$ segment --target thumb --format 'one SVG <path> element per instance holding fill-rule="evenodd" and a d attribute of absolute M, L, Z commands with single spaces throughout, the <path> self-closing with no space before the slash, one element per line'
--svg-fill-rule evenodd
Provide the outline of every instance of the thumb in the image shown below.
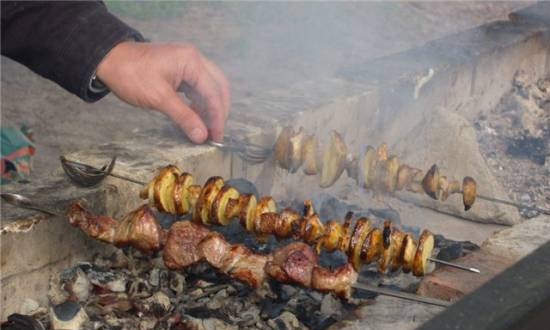
<path fill-rule="evenodd" d="M 171 118 L 184 132 L 193 143 L 199 144 L 204 143 L 208 136 L 207 129 L 203 121 L 198 114 L 195 113 L 190 107 L 186 105 L 175 91 L 172 91 L 163 101 L 157 110 L 161 111 Z"/>

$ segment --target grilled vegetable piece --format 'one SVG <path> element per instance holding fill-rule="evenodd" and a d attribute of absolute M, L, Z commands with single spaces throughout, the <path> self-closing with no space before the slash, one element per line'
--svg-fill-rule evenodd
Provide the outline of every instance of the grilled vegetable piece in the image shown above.
<path fill-rule="evenodd" d="M 401 267 L 403 263 L 403 257 L 404 239 L 406 234 L 394 227 L 391 238 L 392 244 L 394 244 L 394 252 L 393 257 L 391 261 L 391 271 L 393 272 L 398 271 Z"/>
<path fill-rule="evenodd" d="M 422 276 L 427 273 L 429 261 L 428 258 L 431 257 L 432 252 L 434 247 L 434 236 L 428 230 L 424 230 L 421 235 L 419 239 L 418 247 L 415 254 L 412 271 L 415 276 Z"/>
<path fill-rule="evenodd" d="M 188 189 L 193 183 L 193 178 L 191 174 L 187 173 L 181 173 L 177 178 L 174 187 L 173 195 L 175 204 L 176 214 L 181 215 L 185 215 L 190 211 L 189 198 L 189 193 Z"/>
<path fill-rule="evenodd" d="M 287 238 L 292 235 L 293 231 L 294 224 L 302 218 L 298 213 L 291 209 L 287 208 L 281 214 L 276 229 L 276 235 L 278 239 Z"/>
<path fill-rule="evenodd" d="M 392 235 L 393 229 L 390 221 L 386 220 L 384 223 L 384 227 L 382 235 L 383 243 L 383 249 L 379 260 L 378 269 L 380 273 L 385 273 L 390 265 L 394 255 L 396 253 L 395 249 L 395 245 L 392 241 Z"/>
<path fill-rule="evenodd" d="M 404 273 L 409 273 L 412 269 L 417 248 L 416 242 L 410 234 L 406 234 L 403 240 L 402 254 L 402 269 Z"/>
<path fill-rule="evenodd" d="M 373 228 L 367 235 L 362 245 L 360 257 L 362 261 L 366 264 L 368 264 L 378 259 L 381 254 L 383 250 L 383 236 L 382 231 L 378 228 Z"/>
<path fill-rule="evenodd" d="M 476 197 L 476 190 L 477 190 L 476 186 L 477 186 L 476 182 L 472 177 L 466 176 L 463 180 L 463 202 L 465 211 L 467 211 L 471 208 L 475 201 Z"/>
<path fill-rule="evenodd" d="M 347 212 L 344 223 L 342 227 L 343 235 L 341 236 L 338 249 L 341 251 L 347 251 L 349 248 L 350 243 L 351 239 L 351 230 L 352 230 L 351 226 L 352 222 L 353 212 Z"/>
<path fill-rule="evenodd" d="M 316 250 L 319 254 L 322 247 L 328 252 L 332 252 L 338 249 L 340 239 L 344 233 L 343 229 L 341 224 L 334 220 L 331 220 L 326 223 L 325 227 L 325 231 L 323 237 L 318 241 Z"/>
<path fill-rule="evenodd" d="M 357 182 L 358 182 L 359 168 L 359 162 L 356 156 L 351 154 L 347 154 L 345 169 L 348 176 L 349 177 Z"/>
<path fill-rule="evenodd" d="M 428 171 L 422 181 L 422 186 L 426 194 L 437 201 L 437 196 L 439 185 L 439 172 L 438 168 L 436 164 L 434 164 Z"/>
<path fill-rule="evenodd" d="M 318 163 L 318 144 L 317 139 L 315 135 L 308 135 L 304 140 L 302 152 L 303 164 L 303 170 L 304 174 L 309 175 L 315 175 L 319 172 Z"/>
<path fill-rule="evenodd" d="M 302 165 L 304 159 L 303 156 L 303 150 L 305 135 L 303 127 L 300 127 L 299 131 L 293 135 L 289 139 L 288 151 L 288 155 L 289 171 L 294 174 Z"/>
<path fill-rule="evenodd" d="M 385 164 L 385 168 L 386 170 L 384 180 L 384 189 L 388 192 L 392 192 L 396 190 L 397 178 L 397 176 L 399 168 L 399 164 L 398 160 L 396 156 L 391 156 L 387 161 Z"/>
<path fill-rule="evenodd" d="M 225 185 L 219 192 L 215 198 L 212 205 L 211 214 L 211 218 L 214 223 L 219 224 L 225 226 L 229 224 L 232 218 L 228 217 L 227 207 L 230 199 L 235 200 L 239 200 L 239 192 L 234 188 L 230 186 Z"/>
<path fill-rule="evenodd" d="M 209 178 L 206 182 L 203 188 L 200 193 L 194 212 L 193 216 L 193 220 L 199 223 L 206 225 L 210 224 L 210 220 L 212 205 L 217 195 L 224 185 L 224 181 L 220 176 L 215 176 Z"/>
<path fill-rule="evenodd" d="M 439 193 L 438 199 L 442 201 L 446 201 L 450 194 L 450 185 L 446 177 L 447 176 L 440 176 L 439 179 L 438 185 L 440 190 Z"/>
<path fill-rule="evenodd" d="M 277 211 L 275 201 L 270 197 L 262 197 L 256 207 L 256 212 L 253 223 L 253 232 L 256 232 L 256 227 L 260 227 L 260 224 L 259 224 L 262 220 L 262 215 L 268 213 L 273 213 Z M 263 239 L 262 240 L 266 238 L 264 234 L 263 236 L 257 237 L 261 239 Z"/>
<path fill-rule="evenodd" d="M 365 154 L 362 160 L 361 164 L 362 170 L 361 168 L 363 184 L 365 188 L 371 188 L 374 182 L 374 169 L 377 159 L 377 154 L 375 149 L 371 146 L 367 146 L 366 149 Z"/>
<path fill-rule="evenodd" d="M 176 180 L 180 173 L 180 170 L 176 167 L 172 165 L 168 165 L 160 170 L 159 174 L 154 180 L 154 201 L 159 211 L 166 212 L 173 214 L 176 212 L 173 194 L 174 187 Z"/>
<path fill-rule="evenodd" d="M 291 127 L 287 126 L 288 127 L 284 127 L 279 135 L 277 140 L 275 144 L 275 158 L 280 167 L 284 169 L 289 169 L 290 165 L 289 158 L 290 138 L 294 135 L 294 131 Z"/>
<path fill-rule="evenodd" d="M 421 171 L 419 170 L 411 167 L 405 164 L 403 164 L 399 166 L 399 167 L 397 175 L 396 185 L 395 189 L 398 190 L 402 190 L 410 186 L 413 181 L 414 177 Z"/>
<path fill-rule="evenodd" d="M 255 196 L 251 194 L 242 194 L 239 198 L 239 219 L 242 226 L 249 232 L 253 232 L 254 228 L 254 220 L 256 215 L 257 201 Z"/>
<path fill-rule="evenodd" d="M 331 131 L 331 135 L 330 142 L 323 154 L 323 159 L 321 171 L 320 187 L 325 188 L 332 186 L 344 171 L 345 167 L 347 153 L 347 148 L 340 134 L 335 131 Z"/>
<path fill-rule="evenodd" d="M 353 232 L 352 237 L 349 248 L 347 253 L 355 270 L 359 272 L 361 265 L 361 251 L 363 243 L 366 237 L 370 231 L 371 226 L 371 222 L 366 218 L 361 218 L 357 220 L 355 228 Z"/>

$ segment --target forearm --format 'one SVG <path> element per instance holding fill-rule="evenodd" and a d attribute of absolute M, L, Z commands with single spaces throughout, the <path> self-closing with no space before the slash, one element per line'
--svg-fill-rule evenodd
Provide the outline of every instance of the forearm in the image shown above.
<path fill-rule="evenodd" d="M 108 52 L 117 44 L 127 39 L 140 40 L 144 39 L 139 33 L 108 12 L 104 4 L 100 2 L 19 2 L 2 2 L 2 54 L 11 58 L 23 64 L 39 74 L 54 81 L 67 90 L 75 94 L 84 100 L 89 102 L 97 100 L 107 93 L 93 93 L 89 88 L 90 81 L 98 65 Z"/>

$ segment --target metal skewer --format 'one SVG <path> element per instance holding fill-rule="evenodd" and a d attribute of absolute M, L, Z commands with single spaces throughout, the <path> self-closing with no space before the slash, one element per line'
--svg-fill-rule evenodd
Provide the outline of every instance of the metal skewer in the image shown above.
<path fill-rule="evenodd" d="M 489 201 L 508 205 L 513 206 L 519 208 L 531 209 L 543 214 L 550 215 L 550 210 L 548 210 L 535 206 L 531 206 L 524 204 L 496 198 L 482 195 L 477 195 L 476 198 L 477 198 Z"/>
<path fill-rule="evenodd" d="M 459 269 L 472 272 L 475 273 L 481 273 L 479 269 L 471 267 L 464 266 L 449 262 L 434 258 L 429 257 L 428 260 L 432 261 L 433 262 L 442 264 Z"/>
<path fill-rule="evenodd" d="M 453 303 L 435 298 L 424 297 L 409 293 L 397 291 L 368 284 L 361 282 L 357 282 L 351 285 L 354 288 L 364 290 L 384 295 L 407 300 L 438 306 L 443 307 L 448 307 Z"/>

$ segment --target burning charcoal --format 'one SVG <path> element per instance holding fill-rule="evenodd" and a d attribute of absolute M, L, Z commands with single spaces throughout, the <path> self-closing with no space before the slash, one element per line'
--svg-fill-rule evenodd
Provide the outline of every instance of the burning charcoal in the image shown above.
<path fill-rule="evenodd" d="M 211 310 L 213 310 L 220 309 L 224 304 L 227 299 L 228 295 L 226 290 L 222 289 L 217 292 L 213 297 L 211 297 L 206 306 Z"/>
<path fill-rule="evenodd" d="M 186 283 L 185 276 L 180 273 L 176 272 L 171 272 L 170 274 L 169 287 L 176 295 L 180 295 L 185 289 L 186 287 Z"/>
<path fill-rule="evenodd" d="M 260 321 L 260 311 L 258 307 L 254 304 L 255 305 L 250 305 L 250 307 L 246 310 L 242 311 L 239 315 L 240 320 L 236 323 L 242 328 L 248 328 Z"/>
<path fill-rule="evenodd" d="M 126 269 L 128 266 L 129 260 L 128 262 L 128 257 L 124 254 L 122 250 L 116 249 L 110 256 L 96 255 L 93 262 L 94 265 L 100 268 L 106 269 L 117 268 Z"/>
<path fill-rule="evenodd" d="M 156 268 L 154 268 L 149 274 L 149 278 L 148 280 L 149 284 L 153 287 L 158 287 L 160 283 L 160 269 Z"/>
<path fill-rule="evenodd" d="M 295 315 L 287 311 L 285 311 L 278 317 L 274 319 L 268 321 L 268 325 L 273 329 L 280 330 L 286 329 L 291 330 L 307 329 L 303 324 L 299 322 Z"/>
<path fill-rule="evenodd" d="M 101 306 L 101 314 L 105 314 L 113 312 L 125 312 L 131 309 L 132 305 L 129 299 L 127 294 L 123 293 L 106 293 L 108 294 L 103 294 L 95 297 L 97 304 Z"/>
<path fill-rule="evenodd" d="M 152 315 L 158 318 L 165 316 L 170 310 L 172 306 L 171 305 L 170 299 L 166 294 L 161 291 L 158 291 L 150 297 L 145 299 L 138 299 L 133 302 L 135 307 L 142 313 L 148 315 Z"/>
<path fill-rule="evenodd" d="M 27 315 L 23 315 L 15 313 L 8 316 L 7 321 L 1 324 L 1 329 L 4 330 L 45 330 L 45 328 L 40 321 L 37 320 L 32 317 Z"/>
<path fill-rule="evenodd" d="M 152 295 L 152 291 L 151 287 L 148 282 L 142 279 L 138 278 L 137 278 L 130 283 L 128 291 L 128 295 L 133 299 L 138 298 L 142 298 L 149 297 Z"/>
<path fill-rule="evenodd" d="M 49 282 L 48 298 L 52 304 L 57 305 L 62 303 L 67 300 L 82 302 L 86 301 L 88 299 L 91 286 L 89 279 L 84 272 L 78 267 L 74 267 L 65 270 L 58 274 L 53 275 Z"/>
<path fill-rule="evenodd" d="M 112 271 L 105 272 L 92 269 L 88 273 L 88 277 L 91 283 L 99 288 L 107 290 L 113 292 L 126 292 L 127 277 L 124 273 L 118 272 L 110 272 Z"/>
<path fill-rule="evenodd" d="M 261 311 L 260 315 L 262 319 L 273 319 L 280 315 L 282 312 L 286 304 L 285 302 L 274 302 L 274 301 L 270 299 L 266 299 L 262 301 L 261 306 Z"/>
<path fill-rule="evenodd" d="M 221 320 L 213 318 L 203 319 L 198 319 L 193 317 L 185 316 L 185 318 L 182 322 L 182 329 L 205 330 L 217 329 L 218 330 L 237 330 L 240 329 L 236 326 L 231 325 L 226 323 Z"/>
<path fill-rule="evenodd" d="M 320 313 L 324 316 L 323 319 L 336 315 L 341 315 L 341 314 L 343 310 L 343 306 L 340 300 L 335 298 L 332 294 L 326 294 L 321 303 L 320 309 Z"/>
<path fill-rule="evenodd" d="M 53 330 L 78 330 L 82 328 L 84 324 L 88 320 L 88 316 L 83 308 L 77 303 L 71 301 L 67 301 L 63 303 L 50 308 L 50 323 Z"/>

